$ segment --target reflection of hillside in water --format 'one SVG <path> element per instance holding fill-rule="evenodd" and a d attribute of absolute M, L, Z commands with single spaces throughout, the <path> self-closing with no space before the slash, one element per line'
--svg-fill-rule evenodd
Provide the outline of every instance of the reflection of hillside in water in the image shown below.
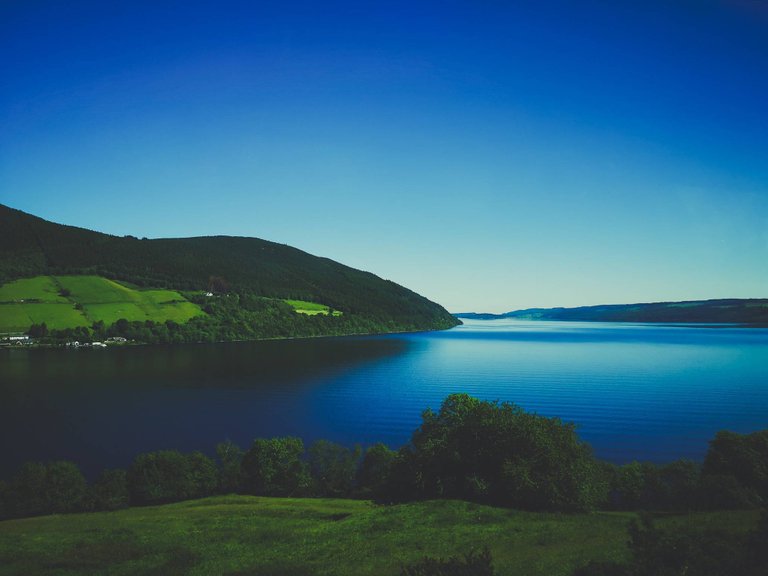
<path fill-rule="evenodd" d="M 409 342 L 403 339 L 350 337 L 170 346 L 142 346 L 96 350 L 34 350 L 12 351 L 0 365 L 0 390 L 7 392 L 54 388 L 59 391 L 94 387 L 140 387 L 203 388 L 256 388 L 263 385 L 279 384 L 294 384 L 338 374 L 362 365 L 398 355 L 406 351 Z"/>
<path fill-rule="evenodd" d="M 108 350 L 21 350 L 3 354 L 0 363 L 0 437 L 15 438 L 0 465 L 0 480 L 5 479 L 25 461 L 73 460 L 91 477 L 104 467 L 125 467 L 138 453 L 161 449 L 204 450 L 213 455 L 215 444 L 228 438 L 246 446 L 257 436 L 299 435 L 308 439 L 322 426 L 323 410 L 316 408 L 311 391 L 353 370 L 361 370 L 407 351 L 408 341 L 399 338 L 363 337 L 250 342 L 202 345 L 128 347 Z"/>

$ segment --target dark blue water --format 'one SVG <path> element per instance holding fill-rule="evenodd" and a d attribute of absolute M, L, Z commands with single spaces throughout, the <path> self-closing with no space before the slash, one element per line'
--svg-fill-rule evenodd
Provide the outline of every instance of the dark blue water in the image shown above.
<path fill-rule="evenodd" d="M 529 410 L 577 423 L 581 437 L 592 444 L 598 456 L 616 462 L 643 460 L 662 462 L 682 457 L 701 459 L 713 434 L 722 428 L 744 433 L 768 427 L 768 330 L 731 327 L 686 327 L 647 325 L 502 321 L 471 321 L 450 331 L 389 336 L 156 347 L 132 347 L 103 350 L 0 350 L 0 436 L 4 455 L 0 462 L 0 477 L 6 477 L 25 460 L 70 459 L 91 474 L 106 466 L 126 466 L 137 453 L 159 449 L 202 450 L 212 453 L 216 443 L 228 438 L 246 447 L 257 436 L 297 435 L 309 442 L 322 437 L 347 444 L 383 441 L 395 447 L 407 441 L 426 407 L 438 408 L 445 395 L 463 391 L 482 398 L 514 402 Z"/>

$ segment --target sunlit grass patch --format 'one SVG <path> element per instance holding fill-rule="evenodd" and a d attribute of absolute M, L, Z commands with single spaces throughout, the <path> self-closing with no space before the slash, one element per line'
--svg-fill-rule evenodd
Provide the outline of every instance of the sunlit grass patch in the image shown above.
<path fill-rule="evenodd" d="M 283 301 L 293 307 L 295 312 L 308 315 L 312 315 L 323 314 L 328 315 L 330 310 L 329 306 L 313 302 L 298 300 L 285 299 Z M 334 310 L 332 313 L 333 316 L 338 316 L 342 315 L 342 312 Z"/>
<path fill-rule="evenodd" d="M 33 324 L 45 323 L 49 329 L 61 329 L 92 325 L 95 321 L 101 321 L 108 326 L 120 319 L 132 321 L 147 321 L 164 322 L 168 320 L 183 323 L 196 316 L 204 314 L 199 306 L 186 300 L 180 293 L 170 290 L 137 290 L 105 278 L 92 276 L 43 276 L 11 282 L 0 287 L 0 332 L 24 332 Z"/>
<path fill-rule="evenodd" d="M 69 290 L 72 299 L 81 304 L 96 304 L 118 302 L 128 302 L 135 301 L 137 292 L 114 281 L 97 276 L 55 276 L 55 280 L 65 289 Z"/>
<path fill-rule="evenodd" d="M 70 303 L 61 304 L 46 303 L 42 304 L 33 304 L 23 305 L 32 323 L 37 324 L 45 323 L 49 329 L 57 329 L 80 326 L 86 326 L 90 324 L 86 317 Z"/>
<path fill-rule="evenodd" d="M 45 323 L 49 329 L 57 329 L 81 326 L 86 326 L 90 324 L 86 317 L 70 303 L 20 303 L 18 304 L 0 304 L 0 332 L 24 332 L 33 324 Z"/>
<path fill-rule="evenodd" d="M 65 297 L 59 294 L 59 288 L 49 276 L 37 276 L 39 277 L 21 279 L 10 282 L 4 285 L 0 286 L 0 303 L 27 301 L 32 300 L 42 302 L 68 303 L 68 301 Z"/>
<path fill-rule="evenodd" d="M 145 321 L 149 318 L 146 312 L 139 306 L 132 302 L 113 302 L 115 303 L 92 304 L 84 304 L 83 307 L 86 314 L 92 322 L 102 321 L 108 326 L 120 319 L 125 319 L 129 321 Z"/>

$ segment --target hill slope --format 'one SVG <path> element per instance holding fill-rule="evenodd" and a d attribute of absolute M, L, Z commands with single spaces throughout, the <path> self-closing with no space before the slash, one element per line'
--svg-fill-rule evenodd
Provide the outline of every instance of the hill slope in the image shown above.
<path fill-rule="evenodd" d="M 20 279 L 0 286 L 0 333 L 27 331 L 32 324 L 46 323 L 48 329 L 61 329 L 91 326 L 95 322 L 103 322 L 107 327 L 121 318 L 131 321 L 183 322 L 204 314 L 199 306 L 190 302 L 177 292 L 168 290 L 135 290 L 110 280 L 96 276 L 38 276 L 31 278 Z"/>
<path fill-rule="evenodd" d="M 301 300 L 323 304 L 343 313 L 337 323 L 349 322 L 356 330 L 381 331 L 433 329 L 448 328 L 459 323 L 444 308 L 407 289 L 369 273 L 348 267 L 326 258 L 317 257 L 292 247 L 254 238 L 220 236 L 166 239 L 140 239 L 133 237 L 118 237 L 71 226 L 59 225 L 0 204 L 0 228 L 3 232 L 0 248 L 0 284 L 19 278 L 47 275 L 91 274 L 130 282 L 140 286 L 181 290 L 202 290 L 215 289 L 271 298 Z"/>
<path fill-rule="evenodd" d="M 501 314 L 477 313 L 466 313 L 456 314 L 456 318 L 475 319 L 498 319 L 507 318 L 525 320 L 590 321 L 609 322 L 699 323 L 717 323 L 768 324 L 768 299 L 722 299 L 714 300 L 632 304 L 622 305 L 605 305 L 570 308 L 536 308 L 519 310 Z"/>

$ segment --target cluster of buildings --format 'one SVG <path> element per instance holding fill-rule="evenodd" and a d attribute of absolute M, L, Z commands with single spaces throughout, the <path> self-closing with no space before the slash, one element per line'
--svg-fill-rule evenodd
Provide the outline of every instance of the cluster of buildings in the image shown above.
<path fill-rule="evenodd" d="M 19 346 L 30 345 L 34 343 L 34 340 L 30 337 L 26 335 L 15 335 L 8 334 L 0 337 L 0 346 Z"/>
<path fill-rule="evenodd" d="M 79 348 L 81 347 L 86 348 L 106 348 L 110 344 L 115 344 L 126 343 L 127 339 L 123 337 L 110 337 L 103 342 L 99 341 L 89 342 L 83 342 L 75 341 L 67 342 L 65 346 Z"/>
<path fill-rule="evenodd" d="M 29 336 L 13 333 L 15 334 L 0 334 L 0 347 L 23 346 L 30 346 L 36 343 L 36 339 Z M 64 346 L 75 348 L 105 348 L 110 344 L 122 344 L 127 342 L 127 338 L 117 336 L 108 338 L 103 342 L 99 341 L 91 342 L 84 342 L 74 341 L 66 342 Z"/>

